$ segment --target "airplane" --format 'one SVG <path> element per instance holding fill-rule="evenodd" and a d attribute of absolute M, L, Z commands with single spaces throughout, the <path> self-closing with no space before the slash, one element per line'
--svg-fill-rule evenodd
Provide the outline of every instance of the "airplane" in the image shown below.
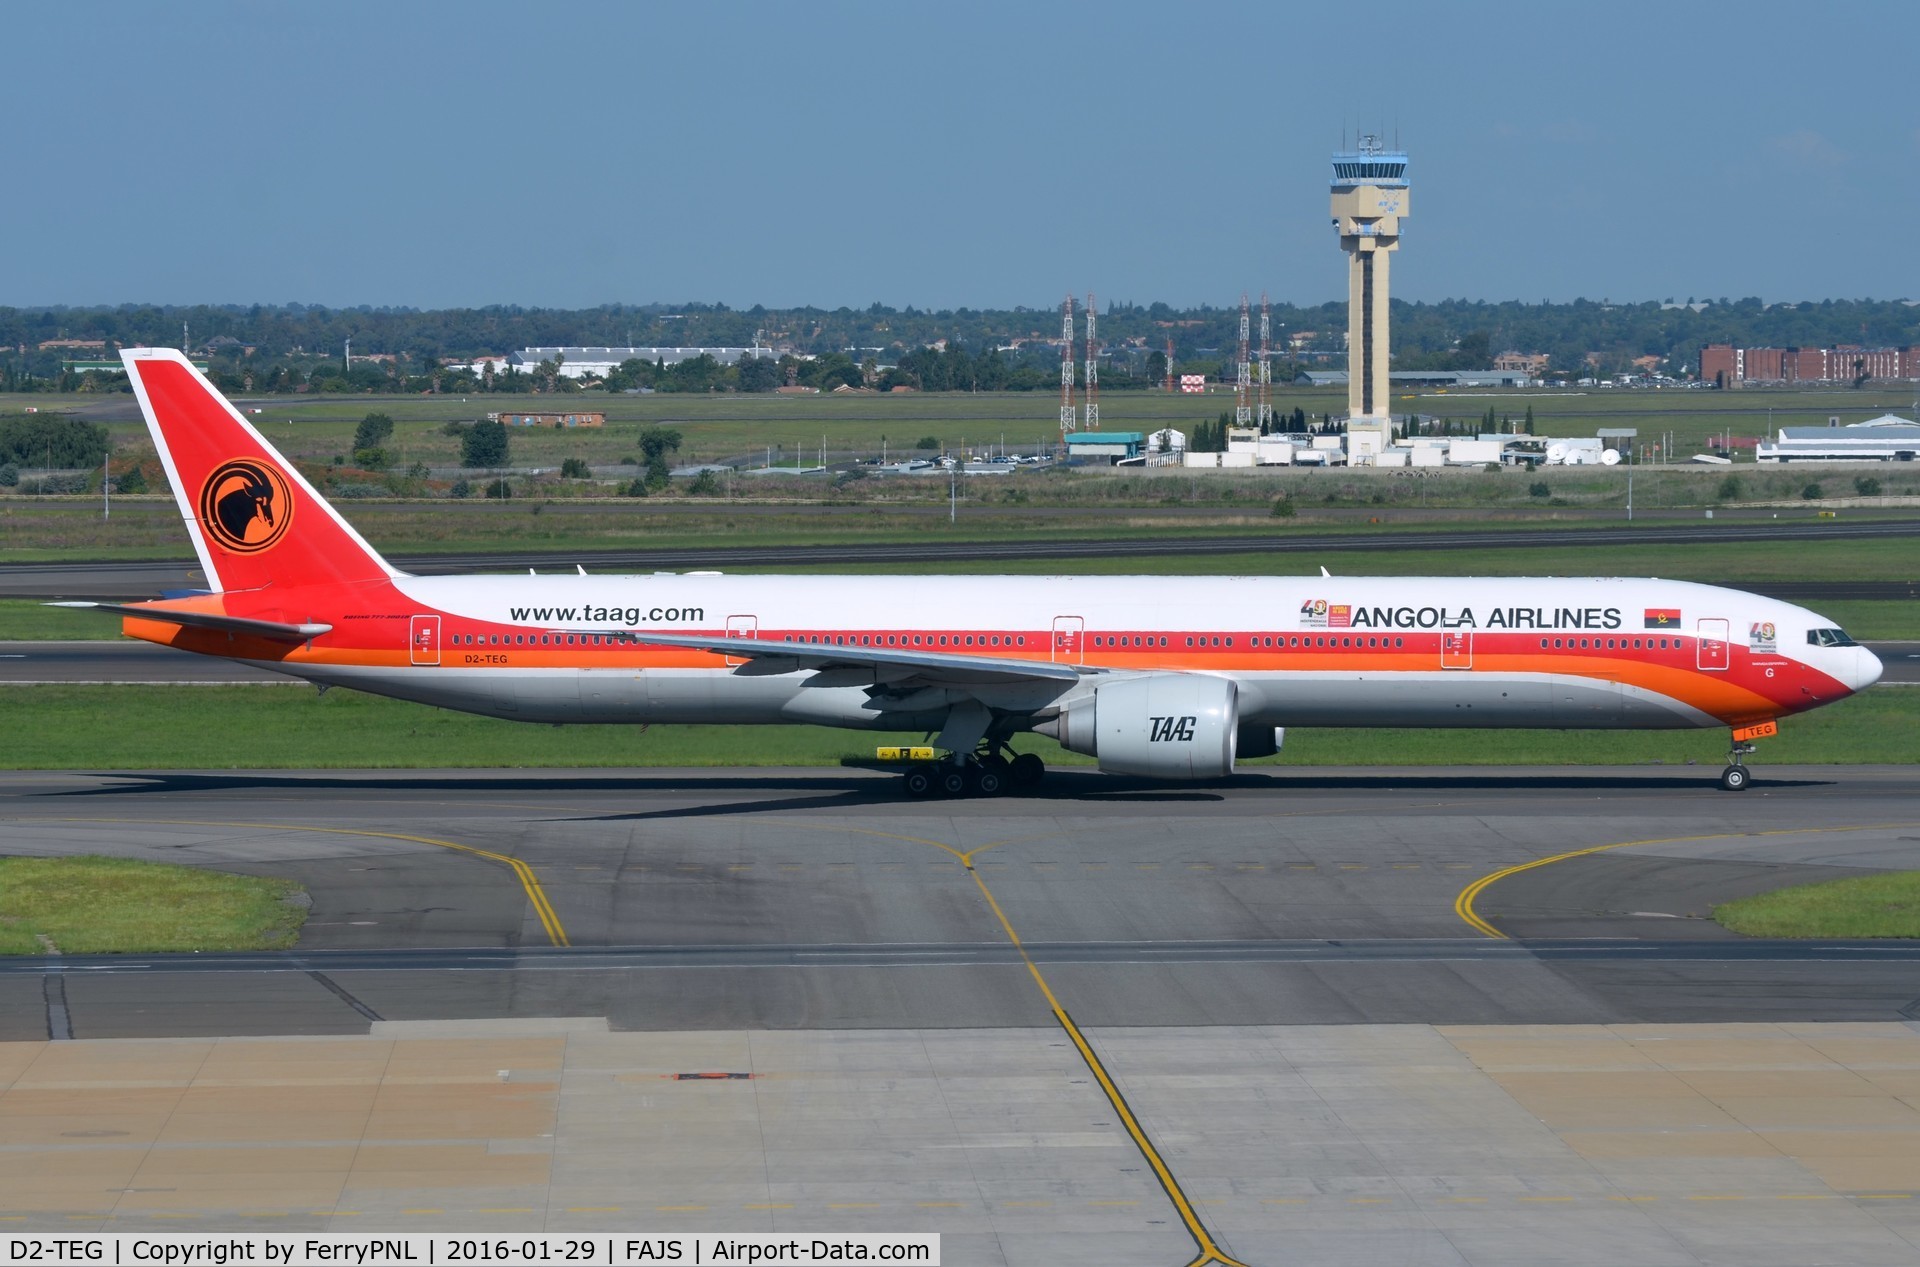
<path fill-rule="evenodd" d="M 714 573 L 411 576 L 390 565 L 178 351 L 150 347 L 121 353 L 210 590 L 148 602 L 78 604 L 121 616 L 125 635 L 337 686 L 478 714 L 538 723 L 796 723 L 931 735 L 931 744 L 905 751 L 904 789 L 909 796 L 996 795 L 1038 783 L 1044 763 L 1012 745 L 1025 732 L 1048 736 L 1109 772 L 1166 781 L 1229 776 L 1239 760 L 1278 753 L 1288 726 L 1731 730 L 1721 788 L 1745 790 L 1754 739 L 1777 733 L 1779 719 L 1838 701 L 1877 682 L 1882 665 L 1831 621 L 1798 606 L 1717 586 L 1655 579 L 1083 576 L 730 576 Z"/>

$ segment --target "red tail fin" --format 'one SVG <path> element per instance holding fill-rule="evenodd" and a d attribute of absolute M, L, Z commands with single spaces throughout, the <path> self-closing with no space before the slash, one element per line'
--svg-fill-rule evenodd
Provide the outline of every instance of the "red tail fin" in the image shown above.
<path fill-rule="evenodd" d="M 212 589 L 247 590 L 273 585 L 291 586 L 368 581 L 398 575 L 211 384 L 177 350 L 159 348 L 125 350 L 121 355 Z"/>

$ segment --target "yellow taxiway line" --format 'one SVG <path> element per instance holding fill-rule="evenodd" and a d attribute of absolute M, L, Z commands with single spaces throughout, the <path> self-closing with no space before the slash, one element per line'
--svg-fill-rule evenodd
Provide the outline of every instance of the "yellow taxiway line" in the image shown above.
<path fill-rule="evenodd" d="M 1490 885 L 1513 875 L 1572 859 L 1630 847 L 1682 844 L 1726 839 L 1884 830 L 1911 827 L 1913 823 L 1880 823 L 1875 824 L 1785 829 L 1751 832 L 1726 832 L 1689 836 L 1635 840 L 1601 845 L 1569 851 L 1501 869 L 1473 881 L 1457 895 L 1454 904 L 1455 914 L 1477 931 L 1490 938 L 1507 939 L 1507 935 L 1482 918 L 1475 909 L 1475 902 Z"/>
<path fill-rule="evenodd" d="M 339 827 L 308 826 L 278 823 L 197 820 L 74 818 L 63 821 L 177 825 L 240 828 L 376 838 L 424 844 L 465 853 L 506 866 L 521 884 L 551 944 L 557 947 L 570 947 L 570 940 L 531 866 L 515 857 L 451 841 L 408 834 Z"/>

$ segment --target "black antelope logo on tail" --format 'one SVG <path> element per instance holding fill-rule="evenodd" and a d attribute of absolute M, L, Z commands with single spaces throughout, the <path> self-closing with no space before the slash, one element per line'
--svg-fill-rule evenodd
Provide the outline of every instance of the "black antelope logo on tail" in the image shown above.
<path fill-rule="evenodd" d="M 290 525 L 293 511 L 292 493 L 283 475 L 258 459 L 239 459 L 220 465 L 204 483 L 199 500 L 199 518 L 205 532 L 223 548 L 238 553 L 253 553 L 270 547 L 282 538 Z"/>

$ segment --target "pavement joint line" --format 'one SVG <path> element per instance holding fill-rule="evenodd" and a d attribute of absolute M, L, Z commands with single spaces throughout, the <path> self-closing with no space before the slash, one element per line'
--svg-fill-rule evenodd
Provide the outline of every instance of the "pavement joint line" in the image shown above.
<path fill-rule="evenodd" d="M 506 866 L 520 882 L 551 944 L 557 947 L 571 946 L 570 940 L 531 866 L 519 858 L 451 841 L 408 834 L 341 827 L 306 826 L 286 824 L 228 821 L 99 818 L 76 817 L 60 821 L 177 825 L 242 828 L 389 839 L 430 845 L 469 854 Z"/>
<path fill-rule="evenodd" d="M 1466 886 L 1455 898 L 1454 909 L 1458 917 L 1486 937 L 1506 940 L 1508 936 L 1482 918 L 1475 910 L 1475 902 L 1484 891 L 1495 882 L 1519 873 L 1578 858 L 1630 847 L 1697 843 L 1716 840 L 1900 829 L 1920 825 L 1912 822 L 1895 822 L 1809 828 L 1781 829 L 1754 832 L 1744 831 L 1624 841 L 1572 850 L 1507 867 L 1483 876 Z"/>
<path fill-rule="evenodd" d="M 1491 1204 L 1503 1201 L 1566 1204 L 1583 1202 L 1644 1203 L 1665 1201 L 1722 1202 L 1761 1201 L 1910 1200 L 1919 1195 L 1913 1192 L 1879 1192 L 1875 1193 L 1706 1193 L 1655 1195 L 1648 1194 L 1524 1195 L 1441 1195 L 1410 1198 L 1413 1202 Z M 134 1217 L 179 1220 L 207 1218 L 295 1218 L 290 1212 L 203 1210 L 187 1211 L 156 1211 L 65 1215 L 71 1219 L 120 1219 Z M 1399 1205 L 1401 1198 L 1390 1196 L 1344 1196 L 1326 1192 L 1311 1197 L 1270 1197 L 1257 1199 L 1262 1205 L 1300 1205 L 1331 1201 L 1354 1205 Z M 476 1207 L 464 1209 L 437 1207 L 402 1209 L 403 1214 L 512 1214 L 537 1212 L 538 1207 Z M 850 1210 L 904 1207 L 904 1202 L 849 1202 L 825 1204 L 824 1208 Z M 1089 1199 L 1078 1204 L 1093 1208 L 1127 1208 L 1142 1205 L 1140 1199 Z M 1021 1201 L 981 1202 L 1003 1208 L 1051 1209 L 1061 1204 L 1048 1200 Z M 798 1209 L 795 1203 L 745 1203 L 736 1208 L 749 1212 Z M 364 1212 L 354 1210 L 306 1210 L 298 1215 L 316 1218 L 357 1217 Z M 919 1209 L 966 1209 L 971 1203 L 959 1201 L 916 1201 L 911 1204 Z M 1194 1205 L 1231 1208 L 1247 1197 L 1196 1198 Z M 658 1211 L 697 1212 L 728 1206 L 694 1205 L 662 1205 L 654 1207 Z M 565 1213 L 626 1213 L 625 1207 L 565 1207 Z M 0 1215 L 0 1221 L 19 1222 L 56 1213 L 49 1211 L 37 1215 L 15 1214 Z"/>

